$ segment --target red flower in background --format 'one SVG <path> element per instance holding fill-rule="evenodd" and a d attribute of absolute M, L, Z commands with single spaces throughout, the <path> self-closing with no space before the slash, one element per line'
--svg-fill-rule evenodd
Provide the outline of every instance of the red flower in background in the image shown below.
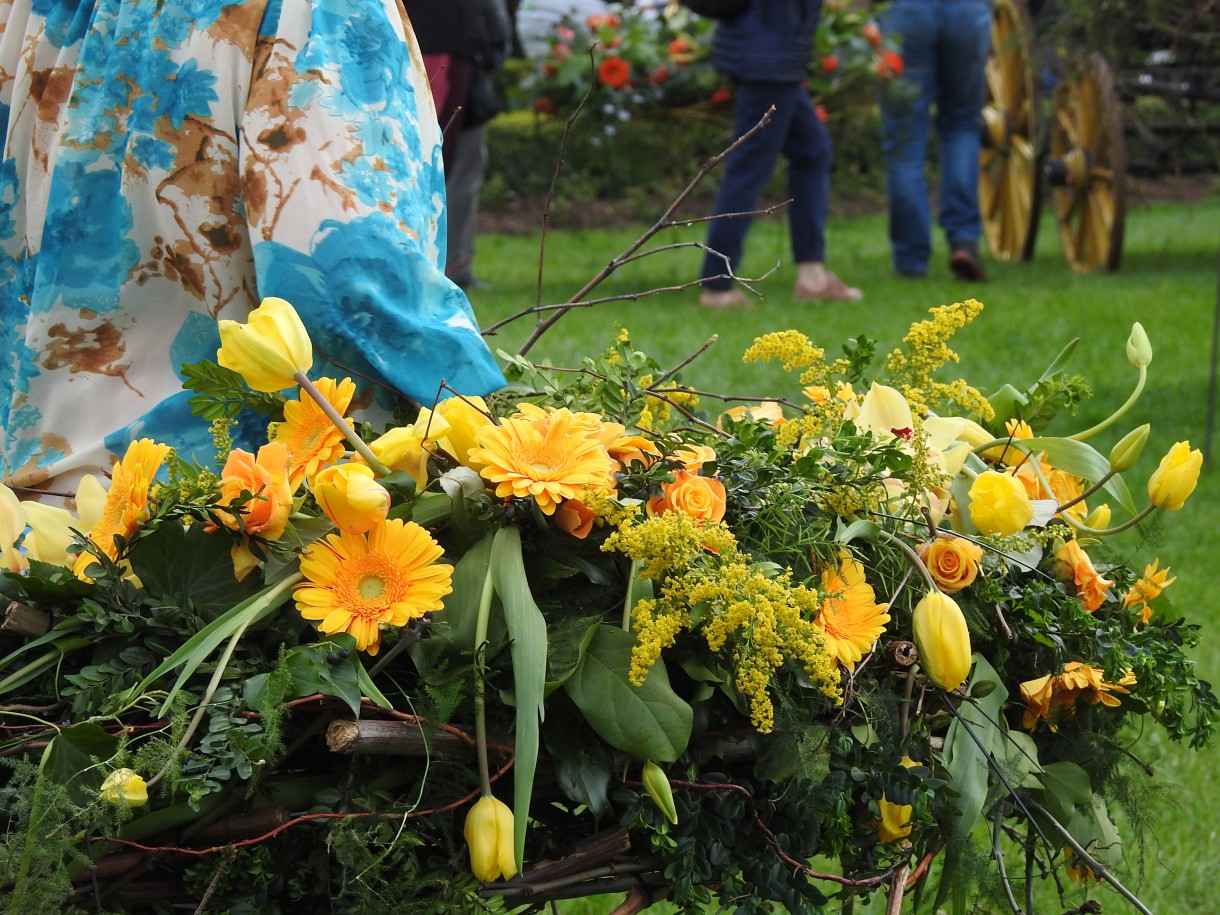
<path fill-rule="evenodd" d="M 714 90 L 709 99 L 715 104 L 726 104 L 731 100 L 732 96 L 730 89 L 724 85 Z"/>
<path fill-rule="evenodd" d="M 619 27 L 621 23 L 618 17 L 610 14 L 595 14 L 587 17 L 586 24 L 592 31 L 604 26 L 615 28 Z"/>
<path fill-rule="evenodd" d="M 571 28 L 564 26 L 555 26 L 555 34 L 560 41 L 567 43 L 573 41 L 576 36 L 575 32 Z"/>
<path fill-rule="evenodd" d="M 837 70 L 840 62 L 837 55 L 830 54 L 824 57 L 821 62 L 821 68 L 823 72 L 827 74 L 832 73 Z"/>
<path fill-rule="evenodd" d="M 655 86 L 664 82 L 668 76 L 668 68 L 664 65 L 659 65 L 647 78 L 648 83 Z"/>
<path fill-rule="evenodd" d="M 871 22 L 866 24 L 861 28 L 861 33 L 869 42 L 874 47 L 878 47 L 881 42 L 881 34 L 877 25 Z"/>
<path fill-rule="evenodd" d="M 876 73 L 882 78 L 898 77 L 902 74 L 904 66 L 903 58 L 898 53 L 886 50 L 879 53 L 876 65 Z"/>
<path fill-rule="evenodd" d="M 694 57 L 693 51 L 690 42 L 686 39 L 682 37 L 677 37 L 670 41 L 667 47 L 667 52 L 670 60 L 675 63 L 688 63 L 692 61 Z"/>
<path fill-rule="evenodd" d="M 824 106 L 818 103 L 815 107 L 815 113 L 821 122 L 826 123 L 828 119 L 828 115 Z"/>
<path fill-rule="evenodd" d="M 550 52 L 550 56 L 553 60 L 562 61 L 571 56 L 572 52 L 571 48 L 566 44 L 558 43 L 553 45 Z"/>
<path fill-rule="evenodd" d="M 614 56 L 608 56 L 603 59 L 597 70 L 598 79 L 601 83 L 614 89 L 620 89 L 627 85 L 630 75 L 630 65 L 620 57 Z"/>
<path fill-rule="evenodd" d="M 539 97 L 535 103 L 535 109 L 538 113 L 545 114 L 553 114 L 553 106 L 551 100 L 546 97 Z"/>

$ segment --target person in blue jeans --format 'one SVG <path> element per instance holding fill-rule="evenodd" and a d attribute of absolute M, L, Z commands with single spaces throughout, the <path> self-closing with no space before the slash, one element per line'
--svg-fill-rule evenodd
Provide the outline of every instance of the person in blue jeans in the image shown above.
<path fill-rule="evenodd" d="M 878 16 L 883 35 L 899 37 L 904 66 L 902 75 L 917 91 L 912 94 L 883 92 L 881 99 L 883 147 L 889 208 L 889 232 L 895 273 L 911 278 L 925 276 L 933 247 L 925 167 L 926 151 L 933 106 L 940 149 L 938 219 L 950 249 L 949 267 L 954 275 L 963 280 L 984 281 L 985 271 L 977 251 L 982 222 L 977 201 L 982 108 L 985 90 L 985 66 L 990 43 L 992 12 L 988 0 L 892 0 Z"/>
<path fill-rule="evenodd" d="M 756 0 L 740 16 L 717 23 L 711 50 L 712 64 L 734 81 L 736 138 L 756 125 L 770 107 L 776 107 L 771 123 L 727 157 L 726 169 L 714 203 L 715 218 L 710 222 L 702 271 L 701 305 L 715 309 L 750 304 L 750 299 L 733 284 L 754 210 L 781 154 L 787 159 L 789 204 L 787 212 L 797 276 L 792 295 L 797 300 L 857 300 L 863 295 L 824 267 L 825 239 L 832 156 L 831 140 L 803 84 L 821 11 L 821 0 Z"/>

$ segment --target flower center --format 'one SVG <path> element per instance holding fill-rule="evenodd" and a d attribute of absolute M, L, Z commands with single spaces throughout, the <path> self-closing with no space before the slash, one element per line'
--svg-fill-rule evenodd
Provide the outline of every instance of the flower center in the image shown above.
<path fill-rule="evenodd" d="M 379 599 L 385 591 L 386 587 L 385 581 L 379 576 L 375 574 L 370 574 L 361 578 L 358 585 L 358 590 L 361 598 L 367 601 L 375 601 Z"/>

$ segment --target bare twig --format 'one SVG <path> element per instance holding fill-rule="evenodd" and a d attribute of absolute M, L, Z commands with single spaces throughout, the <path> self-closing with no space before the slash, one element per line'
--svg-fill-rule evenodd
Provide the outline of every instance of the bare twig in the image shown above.
<path fill-rule="evenodd" d="M 574 307 L 624 263 L 633 256 L 657 233 L 675 224 L 672 217 L 686 201 L 694 190 L 711 171 L 732 152 L 767 126 L 772 119 L 775 110 L 772 106 L 754 126 L 717 155 L 707 160 L 696 175 L 674 199 L 659 219 L 621 253 L 600 270 L 585 286 L 569 299 L 568 307 Z M 537 323 L 534 329 L 518 350 L 518 355 L 524 355 L 540 338 L 569 308 L 556 311 Z M 539 300 L 541 293 L 541 261 L 540 257 L 539 276 Z"/>

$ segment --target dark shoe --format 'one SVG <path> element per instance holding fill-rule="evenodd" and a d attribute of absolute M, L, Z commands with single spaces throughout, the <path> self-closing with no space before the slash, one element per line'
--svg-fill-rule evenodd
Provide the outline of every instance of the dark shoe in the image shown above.
<path fill-rule="evenodd" d="M 901 279 L 912 280 L 922 280 L 926 278 L 926 273 L 923 271 L 908 271 L 896 268 L 894 271 L 894 276 Z"/>
<path fill-rule="evenodd" d="M 951 271 L 959 280 L 980 282 L 986 280 L 986 272 L 974 245 L 962 245 L 954 248 L 949 259 L 949 267 Z"/>

